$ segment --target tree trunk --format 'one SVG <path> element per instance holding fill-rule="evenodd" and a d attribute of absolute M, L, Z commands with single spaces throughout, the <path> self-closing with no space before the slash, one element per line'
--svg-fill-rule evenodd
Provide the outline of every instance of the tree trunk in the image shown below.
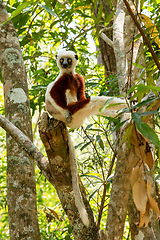
<path fill-rule="evenodd" d="M 116 74 L 116 65 L 115 56 L 113 48 L 106 43 L 103 39 L 99 37 L 98 39 L 99 43 L 99 48 L 101 52 L 101 53 L 98 57 L 98 61 L 99 65 L 101 63 L 104 65 L 105 69 L 105 75 L 106 77 L 112 74 Z M 106 32 L 106 35 L 112 37 L 112 32 L 111 30 Z"/>
<path fill-rule="evenodd" d="M 26 152 L 22 150 L 14 140 L 7 134 L 7 195 L 8 207 L 9 221 L 10 239 L 31 239 L 36 240 L 40 239 L 40 235 L 37 216 L 36 197 L 36 191 L 34 167 L 33 159 L 30 158 Z M 4 90 L 5 113 L 6 117 L 27 135 L 32 140 L 32 127 L 29 104 L 27 81 L 27 78 L 23 62 L 21 51 L 15 29 L 11 21 L 10 21 L 0 26 L 0 64 L 2 75 Z M 0 24 L 7 20 L 8 15 L 1 1 L 0 2 Z"/>
<path fill-rule="evenodd" d="M 115 50 L 100 37 L 98 38 L 99 44 L 99 48 L 101 52 L 98 57 L 98 62 L 99 64 L 103 64 L 105 68 L 105 75 L 106 77 L 110 75 L 111 74 L 116 74 L 116 61 L 114 51 Z M 107 13 L 108 17 L 111 12 L 112 12 L 108 3 L 107 1 L 101 0 L 94 11 L 95 16 L 97 17 L 98 12 L 101 2 L 103 2 L 103 12 L 104 14 Z M 111 30 L 105 30 L 103 33 L 111 40 L 113 40 L 113 29 L 109 29 Z M 113 21 L 109 21 L 111 22 L 107 25 L 107 28 L 112 26 L 113 25 Z M 105 20 L 103 19 L 102 19 L 103 21 Z"/>
<path fill-rule="evenodd" d="M 113 38 L 114 50 L 116 58 L 117 68 L 117 74 L 120 94 L 124 94 L 130 87 L 134 85 L 134 82 L 138 74 L 137 69 L 132 66 L 129 62 L 135 62 L 138 56 L 141 44 L 141 39 L 132 44 L 134 37 L 138 32 L 134 23 L 125 7 L 123 0 L 119 0 L 116 6 L 115 5 L 116 13 L 113 28 Z M 127 207 L 129 198 L 130 184 L 131 170 L 134 166 L 134 163 L 128 158 L 130 151 L 125 143 L 123 143 L 123 136 L 124 132 L 122 130 L 118 149 L 117 162 L 115 172 L 111 193 L 110 201 L 108 211 L 106 230 L 110 239 L 123 239 L 124 226 L 127 212 Z M 126 169 L 130 169 L 130 171 L 126 171 Z"/>

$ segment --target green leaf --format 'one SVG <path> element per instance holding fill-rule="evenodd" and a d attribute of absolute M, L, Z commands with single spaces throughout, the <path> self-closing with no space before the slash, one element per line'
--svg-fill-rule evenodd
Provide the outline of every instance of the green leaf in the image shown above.
<path fill-rule="evenodd" d="M 104 145 L 100 135 L 97 135 L 96 138 L 96 140 L 99 144 L 100 148 L 104 151 Z"/>
<path fill-rule="evenodd" d="M 55 11 L 50 10 L 52 9 L 47 6 L 41 4 L 37 4 L 47 12 L 53 16 L 58 16 L 53 12 Z"/>
<path fill-rule="evenodd" d="M 81 178 L 83 176 L 91 178 L 95 178 L 96 179 L 101 181 L 99 182 L 103 182 L 103 179 L 98 176 L 94 173 L 93 174 L 95 175 L 85 174 L 81 175 Z"/>
<path fill-rule="evenodd" d="M 103 2 L 101 2 L 99 9 L 98 7 L 98 12 L 96 21 L 97 25 L 98 25 L 101 19 L 103 11 Z"/>
<path fill-rule="evenodd" d="M 156 114 L 159 112 L 157 111 L 147 111 L 149 112 L 145 112 L 141 113 L 141 116 L 146 116 Z"/>
<path fill-rule="evenodd" d="M 159 174 L 155 177 L 154 182 L 155 182 L 160 178 L 160 174 Z M 158 170 L 159 170 L 159 169 L 158 168 Z"/>
<path fill-rule="evenodd" d="M 139 107 L 149 104 L 158 99 L 160 98 L 158 97 L 156 98 L 148 99 L 137 104 L 132 107 L 131 109 L 139 108 Z"/>
<path fill-rule="evenodd" d="M 94 0 L 94 9 L 96 9 L 98 0 Z"/>
<path fill-rule="evenodd" d="M 123 143 L 130 139 L 130 138 L 132 131 L 133 128 L 133 124 L 129 123 L 129 124 L 126 129 L 125 133 L 123 137 Z"/>
<path fill-rule="evenodd" d="M 156 134 L 152 128 L 147 124 L 141 121 L 141 114 L 136 112 L 134 113 L 132 113 L 132 117 L 134 121 L 136 124 L 137 128 L 142 135 L 155 145 L 159 148 L 160 148 L 160 142 L 157 135 Z"/>
<path fill-rule="evenodd" d="M 91 142 L 87 142 L 89 143 L 84 144 L 82 148 L 80 149 L 81 151 L 86 148 L 90 143 L 91 145 Z"/>
<path fill-rule="evenodd" d="M 108 99 L 102 108 L 101 107 L 99 111 L 101 112 L 101 113 L 105 110 L 108 105 L 109 107 L 109 103 L 113 100 L 113 98 L 109 98 L 111 99 Z"/>
<path fill-rule="evenodd" d="M 160 91 L 160 87 L 154 86 L 147 86 L 143 84 L 138 84 L 140 85 L 135 85 L 131 87 L 127 93 L 128 94 L 129 94 L 134 91 L 148 91 L 146 90 Z"/>
<path fill-rule="evenodd" d="M 12 6 L 13 6 L 16 1 L 17 0 L 11 0 L 9 1 L 12 8 Z"/>
<path fill-rule="evenodd" d="M 26 7 L 30 6 L 34 6 L 37 2 L 29 1 L 30 2 L 25 2 L 19 5 L 15 11 L 13 11 L 11 15 L 7 20 L 8 21 L 15 17 L 23 11 Z"/>
<path fill-rule="evenodd" d="M 89 196 L 89 200 L 91 200 L 95 193 L 98 192 L 98 188 L 96 189 L 94 189 L 96 190 L 92 192 Z"/>
<path fill-rule="evenodd" d="M 149 93 L 149 89 L 148 91 L 146 90 L 142 90 L 144 91 L 138 91 L 130 98 L 130 102 L 131 101 L 136 98 L 138 98 L 138 103 L 140 103 L 144 96 L 144 95 Z"/>
<path fill-rule="evenodd" d="M 86 130 L 90 129 L 93 125 L 94 124 L 88 124 L 86 128 Z"/>
<path fill-rule="evenodd" d="M 131 64 L 141 69 L 145 69 L 144 66 L 141 65 L 137 63 L 133 63 Z"/>
<path fill-rule="evenodd" d="M 112 11 L 107 17 L 105 20 L 105 25 L 107 23 L 108 24 L 112 19 L 114 15 L 114 11 Z"/>
<path fill-rule="evenodd" d="M 119 129 L 126 121 L 128 121 L 128 119 L 123 121 L 118 124 L 113 128 L 112 129 L 110 134 L 109 135 L 109 136 Z"/>
<path fill-rule="evenodd" d="M 132 113 L 132 118 L 136 124 L 140 124 L 141 122 L 141 117 L 140 113 L 136 112 L 134 113 Z"/>

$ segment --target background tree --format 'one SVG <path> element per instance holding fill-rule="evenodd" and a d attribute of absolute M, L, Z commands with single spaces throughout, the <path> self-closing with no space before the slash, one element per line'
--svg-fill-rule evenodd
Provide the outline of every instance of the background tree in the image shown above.
<path fill-rule="evenodd" d="M 7 134 L 6 138 L 7 148 L 7 197 L 8 209 L 10 236 L 11 239 L 40 239 L 38 220 L 37 216 L 36 195 L 34 164 L 33 159 L 29 158 L 27 154 L 23 151 L 11 137 Z M 5 112 L 5 116 L 27 135 L 32 140 L 32 128 L 29 104 L 27 78 L 22 58 L 20 47 L 16 37 L 15 29 L 11 21 L 6 24 L 3 24 L 0 29 L 0 33 L 1 39 L 0 43 L 1 61 L 1 69 L 4 91 Z M 0 24 L 7 20 L 8 15 L 0 0 L 0 16 L 1 14 Z"/>
<path fill-rule="evenodd" d="M 7 11 L 12 13 L 11 18 L 17 30 L 22 50 L 29 79 L 30 95 L 30 103 L 33 117 L 39 119 L 39 114 L 43 108 L 45 88 L 48 83 L 54 79 L 57 74 L 57 69 L 53 54 L 58 48 L 67 47 L 78 52 L 80 59 L 80 63 L 76 70 L 85 77 L 87 90 L 88 95 L 92 94 L 99 95 L 106 93 L 106 80 L 104 76 L 104 69 L 95 63 L 96 51 L 95 54 L 88 49 L 89 39 L 90 33 L 96 40 L 99 35 L 99 30 L 108 25 L 110 16 L 103 12 L 105 2 L 92 1 L 92 9 L 90 1 L 83 1 L 83 3 L 76 1 L 63 2 L 57 1 L 41 3 L 42 2 L 24 2 L 20 3 L 15 2 L 7 5 Z M 128 159 L 128 153 L 134 153 L 128 148 L 131 142 L 130 138 L 133 133 L 130 127 L 125 136 L 126 142 L 119 141 L 115 144 L 110 134 L 121 126 L 119 118 L 114 119 L 106 118 L 94 117 L 90 123 L 77 130 L 72 134 L 74 139 L 76 134 L 78 155 L 81 160 L 79 168 L 84 183 L 86 184 L 91 207 L 97 217 L 98 227 L 105 230 L 107 212 L 107 208 L 109 201 L 111 184 L 112 190 L 108 213 L 107 231 L 110 238 L 125 239 L 129 233 L 124 227 L 125 222 L 130 186 L 130 182 L 131 170 L 137 160 L 133 157 Z M 142 41 L 137 34 L 137 27 L 130 16 L 122 0 L 115 3 L 114 1 L 111 8 L 114 12 L 113 45 L 116 58 L 117 70 L 117 76 L 120 93 L 131 97 L 131 101 L 136 100 L 140 102 L 143 96 L 152 90 L 156 94 L 159 89 L 153 85 L 159 76 L 158 67 L 155 63 L 146 47 L 145 57 L 146 67 L 142 55 Z M 42 238 L 61 239 L 71 239 L 72 235 L 70 227 L 65 216 L 61 209 L 57 197 L 56 204 L 53 210 L 53 202 L 47 200 L 47 196 L 55 196 L 54 191 L 40 174 L 37 179 L 37 192 L 39 215 L 39 220 Z M 153 132 L 150 136 L 146 135 L 148 128 L 141 121 L 141 115 L 137 115 L 133 113 L 132 116 L 140 132 L 152 142 L 159 147 L 159 143 Z M 88 234 L 79 221 L 78 224 L 81 233 L 86 238 L 94 235 L 95 239 L 98 238 L 98 231 L 92 220 L 92 226 Z M 50 170 L 46 170 L 44 166 L 39 166 L 46 178 L 55 186 L 55 181 L 54 176 L 50 174 Z M 68 210 L 68 214 L 75 238 L 78 239 L 76 228 L 71 220 L 72 214 Z M 154 3 L 150 9 L 156 17 L 156 24 L 160 20 L 156 11 L 157 3 Z M 158 44 L 157 35 L 150 34 L 155 52 Z M 141 229 L 136 228 L 136 237 L 140 237 L 145 239 L 146 235 Z M 111 175 L 114 169 L 114 161 L 117 155 L 117 165 L 115 171 L 113 184 Z M 158 234 L 156 226 L 149 226 L 150 234 Z M 130 1 L 130 5 L 135 16 L 137 14 L 136 7 Z M 115 124 L 114 129 L 109 126 L 112 120 Z M 44 219 L 45 213 L 49 221 L 48 225 Z M 156 122 L 158 125 L 158 114 L 154 111 L 156 118 Z M 52 124 L 50 124 L 50 132 L 54 131 Z M 41 128 L 41 133 L 47 129 L 47 127 Z M 147 31 L 154 29 L 152 24 Z M 119 231 L 115 228 L 116 222 L 119 227 Z M 41 149 L 40 140 L 36 141 Z M 95 15 L 95 9 L 99 9 L 97 15 Z M 147 86 L 139 84 L 145 81 Z M 146 103 L 137 104 L 137 108 Z M 156 162 L 156 170 L 160 166 Z M 56 186 L 62 190 L 60 184 Z M 153 114 L 153 111 L 145 114 Z M 42 212 L 42 206 L 46 206 Z M 4 199 L 1 206 L 4 206 Z M 141 9 L 145 7 L 141 4 Z M 114 82 L 111 77 L 110 82 Z M 133 224 L 133 219 L 129 222 Z M 96 235 L 92 230 L 96 230 Z M 149 235 L 151 240 L 153 235 Z M 127 173 L 126 168 L 130 170 Z M 45 191 L 42 190 L 42 184 Z M 128 132 L 132 132 L 130 136 Z M 59 221 L 63 219 L 62 223 Z M 135 236 L 132 235 L 133 240 Z"/>

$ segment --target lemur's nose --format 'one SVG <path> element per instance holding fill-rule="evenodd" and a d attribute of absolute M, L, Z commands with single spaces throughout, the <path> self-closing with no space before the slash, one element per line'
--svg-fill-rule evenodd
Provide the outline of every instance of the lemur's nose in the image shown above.
<path fill-rule="evenodd" d="M 68 63 L 65 63 L 64 61 L 63 66 L 65 68 L 67 68 L 68 67 Z"/>

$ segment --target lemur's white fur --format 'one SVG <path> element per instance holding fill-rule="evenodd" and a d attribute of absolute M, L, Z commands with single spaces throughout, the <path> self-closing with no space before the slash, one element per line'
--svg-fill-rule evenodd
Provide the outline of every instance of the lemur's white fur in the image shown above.
<path fill-rule="evenodd" d="M 115 98 L 103 96 L 91 97 L 89 102 L 82 108 L 70 116 L 68 109 L 63 108 L 56 103 L 52 94 L 51 96 L 51 90 L 54 86 L 57 81 L 65 74 L 72 76 L 75 74 L 75 69 L 77 61 L 77 56 L 74 52 L 70 51 L 64 51 L 64 50 L 58 53 L 57 61 L 57 65 L 60 70 L 58 77 L 52 82 L 48 85 L 45 97 L 46 107 L 47 111 L 56 119 L 65 122 L 66 126 L 72 128 L 76 128 L 82 125 L 85 119 L 86 118 L 94 114 L 100 114 L 107 116 L 111 116 L 113 117 L 117 115 L 116 111 L 123 108 L 127 107 L 126 103 L 124 100 L 114 97 Z M 71 165 L 72 182 L 75 199 L 75 203 L 79 212 L 81 218 L 83 223 L 87 226 L 89 225 L 89 221 L 87 212 L 85 208 L 80 190 L 79 185 L 78 177 L 77 162 L 73 145 L 68 133 L 69 152 Z M 71 95 L 71 90 L 67 88 L 65 91 L 65 96 L 67 104 L 74 103 L 78 101 L 77 96 L 72 94 Z M 62 58 L 71 58 L 72 62 L 69 66 L 64 68 L 60 62 Z M 105 104 L 108 99 L 112 99 L 109 104 L 118 104 L 120 105 L 111 106 L 110 108 L 106 108 L 102 113 L 99 111 Z"/>

